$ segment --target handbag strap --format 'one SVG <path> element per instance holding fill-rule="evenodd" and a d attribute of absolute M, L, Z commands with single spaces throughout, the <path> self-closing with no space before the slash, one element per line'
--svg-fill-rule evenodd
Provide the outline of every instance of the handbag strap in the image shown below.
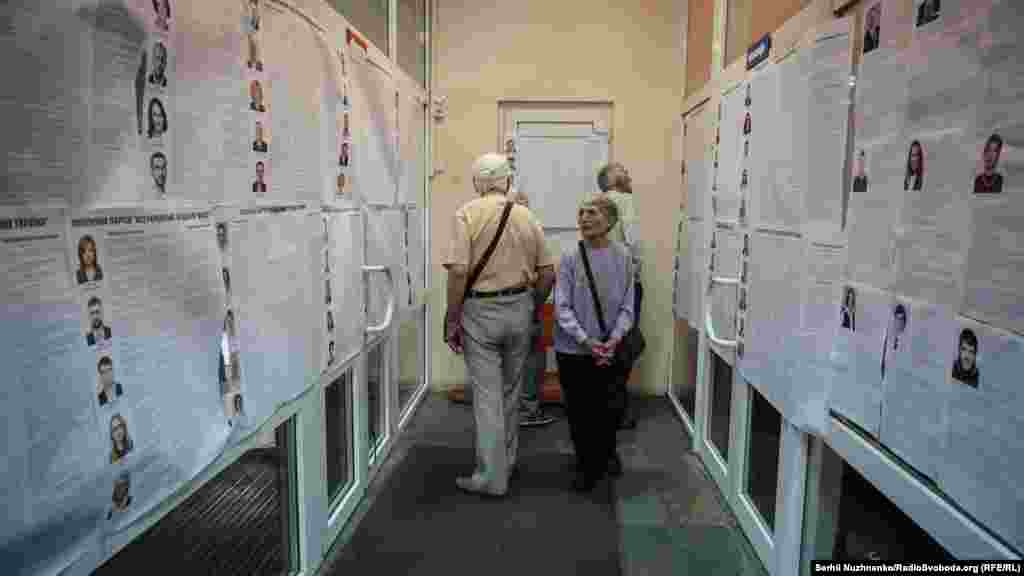
<path fill-rule="evenodd" d="M 590 289 L 594 306 L 597 316 L 597 318 L 602 334 L 607 334 L 607 327 L 603 316 L 603 312 L 599 297 L 594 280 L 586 248 L 584 243 L 581 239 L 578 244 L 584 268 L 588 281 L 588 285 Z"/>
<path fill-rule="evenodd" d="M 503 210 L 497 231 L 494 237 L 468 278 L 465 287 L 463 295 L 463 302 L 469 295 L 470 291 L 492 255 L 499 241 L 506 226 L 513 204 L 512 200 L 508 200 Z"/>

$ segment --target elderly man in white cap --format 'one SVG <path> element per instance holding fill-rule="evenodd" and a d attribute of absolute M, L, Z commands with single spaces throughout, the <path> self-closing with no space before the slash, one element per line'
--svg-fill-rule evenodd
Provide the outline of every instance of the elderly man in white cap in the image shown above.
<path fill-rule="evenodd" d="M 516 463 L 518 444 L 518 412 L 520 389 L 531 344 L 531 321 L 536 307 L 547 299 L 554 281 L 554 261 L 547 249 L 541 225 L 528 209 L 506 198 L 510 183 L 511 171 L 506 155 L 484 154 L 473 164 L 473 183 L 479 197 L 462 206 L 455 214 L 452 241 L 443 264 L 448 271 L 445 340 L 454 352 L 463 353 L 472 390 L 476 435 L 476 468 L 471 476 L 456 478 L 457 487 L 466 491 L 502 497 L 508 490 L 509 478 Z"/>

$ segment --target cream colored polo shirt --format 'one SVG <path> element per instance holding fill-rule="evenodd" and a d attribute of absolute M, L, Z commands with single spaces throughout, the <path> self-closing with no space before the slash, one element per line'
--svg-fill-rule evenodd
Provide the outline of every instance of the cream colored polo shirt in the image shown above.
<path fill-rule="evenodd" d="M 554 261 L 546 246 L 542 226 L 528 208 L 514 204 L 502 236 L 486 266 L 475 283 L 471 288 L 478 291 L 492 291 L 533 284 L 538 275 L 538 269 L 554 265 Z M 502 194 L 489 194 L 467 203 L 458 210 L 454 217 L 452 238 L 447 255 L 442 263 L 446 268 L 453 265 L 464 265 L 469 274 L 481 258 L 497 231 L 506 199 Z"/>

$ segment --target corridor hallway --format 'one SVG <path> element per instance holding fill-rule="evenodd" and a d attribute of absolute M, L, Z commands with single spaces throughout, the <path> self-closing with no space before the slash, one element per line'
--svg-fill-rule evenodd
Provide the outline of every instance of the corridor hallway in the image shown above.
<path fill-rule="evenodd" d="M 687 438 L 667 398 L 635 398 L 633 404 L 638 420 L 637 429 L 619 432 L 619 449 L 626 473 L 612 485 L 604 480 L 591 495 L 579 495 L 570 491 L 572 451 L 566 419 L 557 406 L 549 409 L 563 417 L 550 426 L 520 429 L 520 471 L 514 476 L 507 497 L 499 501 L 457 491 L 453 477 L 470 472 L 473 464 L 473 420 L 470 406 L 450 402 L 442 393 L 427 394 L 321 568 L 321 575 L 436 573 L 450 575 L 487 573 L 532 576 L 560 573 L 621 574 L 625 576 L 683 574 L 718 575 L 762 575 L 766 573 L 695 453 L 686 450 Z"/>

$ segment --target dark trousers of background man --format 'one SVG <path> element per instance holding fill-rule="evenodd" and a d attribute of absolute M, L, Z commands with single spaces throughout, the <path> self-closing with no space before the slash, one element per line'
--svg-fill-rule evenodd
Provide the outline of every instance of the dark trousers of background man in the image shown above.
<path fill-rule="evenodd" d="M 616 434 L 621 415 L 621 398 L 617 398 L 618 394 L 614 367 L 608 366 L 597 366 L 592 356 L 558 353 L 556 357 L 571 438 L 576 456 L 577 472 L 581 473 L 589 480 L 595 481 L 603 477 L 616 450 Z"/>
<path fill-rule="evenodd" d="M 629 395 L 627 385 L 633 366 L 631 366 L 620 372 L 620 376 L 616 383 L 619 388 L 618 395 L 622 404 L 622 408 L 620 414 L 620 426 L 630 428 L 635 427 L 635 420 L 630 409 Z M 641 305 L 643 296 L 642 283 L 636 282 L 634 288 L 634 326 L 638 326 L 640 317 Z"/>

